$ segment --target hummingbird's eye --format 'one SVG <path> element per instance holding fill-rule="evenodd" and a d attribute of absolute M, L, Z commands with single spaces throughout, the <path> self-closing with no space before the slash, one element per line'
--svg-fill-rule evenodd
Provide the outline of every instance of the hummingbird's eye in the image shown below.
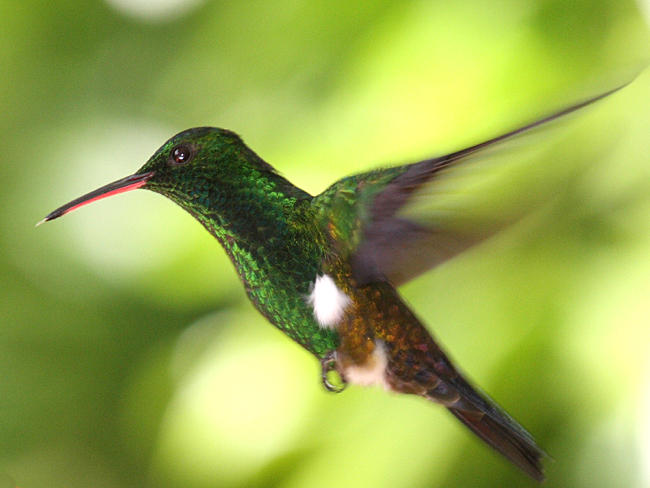
<path fill-rule="evenodd" d="M 180 165 L 187 163 L 192 157 L 192 152 L 190 148 L 184 145 L 180 145 L 173 148 L 170 154 L 171 160 L 173 164 Z"/>

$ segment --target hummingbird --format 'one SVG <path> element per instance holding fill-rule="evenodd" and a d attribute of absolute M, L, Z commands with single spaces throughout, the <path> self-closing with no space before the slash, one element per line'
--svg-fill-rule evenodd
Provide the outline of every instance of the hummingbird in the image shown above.
<path fill-rule="evenodd" d="M 190 128 L 172 137 L 134 174 L 105 185 L 51 212 L 39 224 L 53 220 L 98 199 L 141 188 L 162 194 L 186 210 L 223 246 L 240 278 L 250 301 L 267 320 L 320 360 L 321 380 L 328 390 L 339 392 L 348 384 L 379 385 L 389 391 L 417 395 L 442 405 L 480 438 L 537 482 L 544 479 L 542 461 L 546 454 L 523 427 L 464 377 L 420 320 L 399 295 L 397 287 L 496 233 L 493 228 L 488 231 L 431 223 L 426 225 L 404 215 L 403 210 L 441 175 L 465 164 L 483 150 L 594 103 L 618 90 L 621 86 L 488 140 L 457 151 L 418 162 L 368 171 L 341 179 L 315 197 L 292 184 L 253 151 L 231 130 L 209 127 Z"/>

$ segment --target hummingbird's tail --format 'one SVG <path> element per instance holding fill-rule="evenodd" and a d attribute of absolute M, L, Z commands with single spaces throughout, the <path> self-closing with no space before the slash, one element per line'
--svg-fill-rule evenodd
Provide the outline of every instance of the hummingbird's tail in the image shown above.
<path fill-rule="evenodd" d="M 412 392 L 418 392 L 428 399 L 442 404 L 457 418 L 485 442 L 538 482 L 544 480 L 542 461 L 546 454 L 536 443 L 532 435 L 484 393 L 472 386 L 454 366 L 440 349 L 433 345 L 429 350 L 425 360 L 426 368 L 414 374 L 414 379 L 427 379 L 423 382 L 419 382 L 420 387 L 413 388 L 413 383 L 409 383 Z"/>
<path fill-rule="evenodd" d="M 418 394 L 430 400 L 443 405 L 456 417 L 486 443 L 531 477 L 540 482 L 544 480 L 542 461 L 546 455 L 527 431 L 486 395 L 468 383 L 438 347 L 431 343 L 423 366 L 405 369 L 389 363 L 388 373 L 389 386 L 396 391 Z"/>
<path fill-rule="evenodd" d="M 444 406 L 481 439 L 535 480 L 540 481 L 544 479 L 542 460 L 546 455 L 526 430 L 485 394 L 470 384 L 453 364 L 428 331 L 401 300 L 392 286 L 385 285 L 384 292 L 392 299 L 374 303 L 383 321 L 373 321 L 375 335 L 382 347 L 375 347 L 375 351 L 383 352 L 387 357 L 377 361 L 376 353 L 370 369 L 383 365 L 382 383 L 392 391 L 418 395 Z M 368 333 L 361 328 L 360 343 L 365 344 Z M 374 291 L 382 291 L 379 284 L 375 284 Z"/>
<path fill-rule="evenodd" d="M 455 416 L 485 442 L 534 479 L 540 482 L 544 480 L 542 460 L 545 455 L 544 451 L 538 446 L 532 436 L 517 422 L 485 394 L 479 391 L 467 382 L 459 371 L 454 368 L 442 351 L 438 350 L 437 357 L 438 372 L 447 371 L 443 378 L 438 377 L 435 388 L 428 388 L 423 396 L 438 403 L 442 403 Z"/>
<path fill-rule="evenodd" d="M 536 444 L 530 435 L 512 419 L 508 416 L 502 419 L 486 413 L 478 409 L 467 409 L 448 407 L 449 411 L 488 444 L 534 479 L 541 482 L 544 478 L 541 461 L 545 454 Z"/>

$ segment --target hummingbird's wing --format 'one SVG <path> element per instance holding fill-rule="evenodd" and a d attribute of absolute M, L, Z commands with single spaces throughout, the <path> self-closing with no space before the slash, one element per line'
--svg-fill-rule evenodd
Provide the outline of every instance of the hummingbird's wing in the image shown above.
<path fill-rule="evenodd" d="M 510 158 L 503 158 L 495 164 L 482 164 L 494 151 L 488 151 L 501 143 L 591 104 L 621 89 L 624 85 L 593 97 L 529 124 L 483 142 L 446 155 L 407 165 L 378 170 L 342 179 L 314 199 L 321 211 L 323 227 L 345 258 L 349 259 L 355 279 L 361 285 L 371 282 L 386 281 L 398 286 L 491 236 L 505 226 L 521 217 L 526 211 L 521 202 L 509 209 L 494 212 L 487 217 L 481 214 L 482 203 L 474 204 L 473 209 L 435 207 L 444 195 L 455 192 L 467 194 L 466 190 L 454 188 L 454 177 L 460 174 L 466 176 L 475 173 L 475 165 L 466 164 L 480 158 L 482 167 L 499 168 Z M 455 166 L 454 171 L 442 171 Z M 432 210 L 425 205 L 434 205 Z"/>

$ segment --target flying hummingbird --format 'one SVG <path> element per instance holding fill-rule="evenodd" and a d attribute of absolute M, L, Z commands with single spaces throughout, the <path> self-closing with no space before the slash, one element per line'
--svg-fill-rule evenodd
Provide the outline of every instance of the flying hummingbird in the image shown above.
<path fill-rule="evenodd" d="M 273 324 L 320 360 L 324 387 L 339 392 L 346 383 L 383 386 L 387 390 L 418 395 L 441 404 L 483 440 L 534 479 L 543 481 L 542 452 L 530 434 L 490 399 L 471 385 L 461 374 L 398 293 L 395 288 L 495 233 L 493 229 L 485 231 L 432 223 L 425 225 L 403 215 L 413 198 L 442 174 L 469 160 L 481 150 L 577 110 L 616 91 L 619 87 L 492 139 L 459 151 L 410 164 L 371 171 L 341 179 L 315 197 L 296 187 L 243 143 L 242 139 L 230 130 L 208 127 L 191 128 L 172 137 L 134 174 L 109 184 L 68 203 L 46 216 L 40 223 L 55 219 L 100 198 L 140 188 L 148 189 L 168 197 L 190 213 L 221 243 L 234 265 L 253 305 Z"/>

